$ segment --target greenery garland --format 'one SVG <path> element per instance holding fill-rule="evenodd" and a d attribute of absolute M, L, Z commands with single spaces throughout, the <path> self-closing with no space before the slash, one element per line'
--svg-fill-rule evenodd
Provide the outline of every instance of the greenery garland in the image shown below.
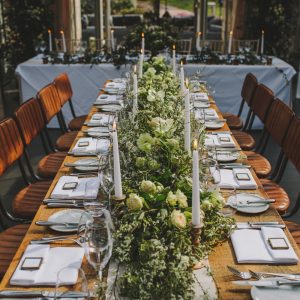
<path fill-rule="evenodd" d="M 180 90 L 178 79 L 172 74 L 162 58 L 154 58 L 150 62 L 144 64 L 144 77 L 139 81 L 138 98 L 138 112 L 134 117 L 131 113 L 132 109 L 129 103 L 120 116 L 119 138 L 124 160 L 122 168 L 124 191 L 128 196 L 125 204 L 119 206 L 117 219 L 114 248 L 114 257 L 121 264 L 125 271 L 118 279 L 121 295 L 130 299 L 192 299 L 194 294 L 193 287 L 193 266 L 197 261 L 206 257 L 220 241 L 227 239 L 234 223 L 234 219 L 224 217 L 218 213 L 223 204 L 223 199 L 218 190 L 201 192 L 201 203 L 202 225 L 201 244 L 198 248 L 191 243 L 191 195 L 192 191 L 191 176 L 191 156 L 183 150 L 183 95 Z M 198 139 L 203 149 L 204 131 L 193 119 L 192 127 L 194 134 Z"/>

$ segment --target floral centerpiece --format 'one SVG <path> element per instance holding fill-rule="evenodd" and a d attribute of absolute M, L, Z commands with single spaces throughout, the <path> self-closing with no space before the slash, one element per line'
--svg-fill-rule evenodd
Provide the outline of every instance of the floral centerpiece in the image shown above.
<path fill-rule="evenodd" d="M 139 81 L 138 98 L 138 111 L 136 115 L 126 118 L 122 118 L 119 131 L 121 149 L 124 156 L 124 164 L 122 170 L 124 179 L 123 184 L 127 198 L 124 205 L 118 211 L 117 229 L 115 235 L 114 254 L 115 258 L 123 267 L 126 271 L 118 278 L 121 294 L 130 299 L 193 299 L 193 265 L 198 261 L 206 257 L 216 244 L 227 238 L 234 223 L 233 219 L 224 217 L 218 213 L 223 204 L 223 199 L 219 191 L 205 191 L 201 193 L 201 205 L 202 225 L 201 244 L 197 247 L 193 245 L 191 237 L 191 196 L 192 192 L 191 175 L 191 157 L 183 148 L 183 95 L 179 87 L 179 82 L 162 59 L 156 57 L 144 65 L 144 77 Z M 202 148 L 204 132 L 193 119 L 192 126 L 194 134 Z M 124 112 L 130 114 L 131 108 L 129 104 Z"/>

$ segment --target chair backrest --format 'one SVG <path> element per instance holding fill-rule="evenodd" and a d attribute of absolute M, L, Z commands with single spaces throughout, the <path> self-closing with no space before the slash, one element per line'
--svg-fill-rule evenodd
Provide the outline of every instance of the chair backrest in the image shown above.
<path fill-rule="evenodd" d="M 220 40 L 201 40 L 200 44 L 202 48 L 205 47 L 206 47 L 213 51 L 224 54 L 224 41 Z"/>
<path fill-rule="evenodd" d="M 268 114 L 265 123 L 265 128 L 270 134 L 275 141 L 282 147 L 287 132 L 294 116 L 295 115 L 291 108 L 287 106 L 284 102 L 279 99 L 275 99 L 272 103 Z"/>
<path fill-rule="evenodd" d="M 61 74 L 57 76 L 54 80 L 54 85 L 56 86 L 58 94 L 60 98 L 61 102 L 61 106 L 62 106 L 72 98 L 73 93 L 70 81 L 68 75 L 65 73 L 61 73 Z"/>
<path fill-rule="evenodd" d="M 285 138 L 283 146 L 283 150 L 285 154 L 288 158 L 294 165 L 298 171 L 299 173 L 300 171 L 300 150 L 299 152 L 300 146 L 300 118 L 295 116 L 294 117 L 291 123 L 288 131 Z"/>
<path fill-rule="evenodd" d="M 48 124 L 52 118 L 60 112 L 61 108 L 61 101 L 56 88 L 54 84 L 52 83 L 51 83 L 40 90 L 37 95 L 37 98 L 41 107 L 46 123 Z"/>
<path fill-rule="evenodd" d="M 186 54 L 186 55 L 191 53 L 192 43 L 192 38 L 188 39 L 181 39 L 177 41 L 177 52 L 182 54 Z"/>
<path fill-rule="evenodd" d="M 239 52 L 243 50 L 249 50 L 258 54 L 259 48 L 259 39 L 254 39 L 256 40 L 233 40 L 233 53 Z"/>
<path fill-rule="evenodd" d="M 42 113 L 41 108 L 38 102 L 35 98 L 31 98 L 22 104 L 15 112 L 15 118 L 24 143 L 25 145 L 29 145 L 34 138 L 40 133 L 41 133 L 44 128 L 46 124 Z"/>
<path fill-rule="evenodd" d="M 271 105 L 274 100 L 274 96 L 273 92 L 269 88 L 262 84 L 258 84 L 257 88 L 256 88 L 251 104 L 250 102 L 250 107 L 251 107 L 255 115 L 257 115 L 260 120 L 264 123 L 266 119 L 269 109 Z"/>
<path fill-rule="evenodd" d="M 22 156 L 24 149 L 23 143 L 16 123 L 12 118 L 7 118 L 0 122 L 0 146 L 1 144 L 0 151 L 0 175 L 2 175 L 9 166 L 10 166 Z"/>
<path fill-rule="evenodd" d="M 251 73 L 248 73 L 245 78 L 243 84 L 242 91 L 241 89 L 241 94 L 242 98 L 246 101 L 248 105 L 250 105 L 254 95 L 256 89 L 258 84 L 257 78 Z"/>

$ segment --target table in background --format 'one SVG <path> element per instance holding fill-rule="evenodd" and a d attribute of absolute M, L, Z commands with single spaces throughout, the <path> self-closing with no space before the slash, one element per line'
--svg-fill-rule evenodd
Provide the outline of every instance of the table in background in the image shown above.
<path fill-rule="evenodd" d="M 257 78 L 259 83 L 263 83 L 273 91 L 274 95 L 290 106 L 291 106 L 291 81 L 296 72 L 294 68 L 290 65 L 278 58 L 273 57 L 272 65 L 228 65 L 188 64 L 184 66 L 184 70 L 189 77 L 199 71 L 203 80 L 207 81 L 209 86 L 215 91 L 214 98 L 221 111 L 237 114 L 241 101 L 241 91 L 244 79 L 247 73 L 252 72 Z M 256 118 L 253 128 L 258 129 L 262 127 L 261 122 Z M 242 116 L 245 121 L 248 109 L 244 108 Z"/>

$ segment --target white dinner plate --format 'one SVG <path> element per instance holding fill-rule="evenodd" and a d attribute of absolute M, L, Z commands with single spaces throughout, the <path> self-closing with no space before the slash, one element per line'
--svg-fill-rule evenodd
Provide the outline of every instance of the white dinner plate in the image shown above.
<path fill-rule="evenodd" d="M 81 217 L 81 216 L 84 212 L 84 210 L 72 209 L 65 209 L 67 210 L 62 210 L 55 213 L 51 215 L 48 219 L 48 221 L 55 222 L 64 222 L 77 223 L 79 224 Z M 77 232 L 77 227 L 73 227 L 59 226 L 53 225 L 55 226 L 50 226 L 50 228 L 56 231 L 61 232 Z"/>
<path fill-rule="evenodd" d="M 233 203 L 235 202 L 234 196 L 230 196 L 227 200 L 227 204 L 233 204 L 229 206 L 231 206 L 234 207 L 237 211 L 245 213 L 254 214 L 260 213 L 265 211 L 269 208 L 269 204 L 259 204 L 255 205 L 243 206 L 233 205 L 237 203 Z M 259 196 L 259 195 L 244 193 L 237 193 L 236 196 L 236 201 L 244 201 L 249 200 L 253 201 L 258 200 L 256 201 L 263 200 L 265 199 Z"/>
<path fill-rule="evenodd" d="M 99 167 L 99 160 L 96 158 L 83 158 L 85 159 L 80 159 L 76 161 L 76 165 L 74 168 L 79 171 L 98 171 Z"/>
<path fill-rule="evenodd" d="M 206 121 L 205 124 L 206 129 L 219 129 L 223 127 L 225 123 L 226 122 L 217 122 L 212 120 L 210 121 Z"/>
<path fill-rule="evenodd" d="M 102 106 L 98 106 L 102 111 L 109 112 L 113 112 L 121 110 L 121 106 L 119 105 L 100 105 Z"/>
<path fill-rule="evenodd" d="M 92 127 L 94 128 L 89 128 L 86 133 L 87 133 L 88 136 L 93 137 L 102 137 L 106 138 L 105 137 L 109 138 L 110 136 L 109 129 L 106 127 Z"/>
<path fill-rule="evenodd" d="M 280 300 L 284 299 L 289 300 L 299 300 L 300 298 L 300 287 L 292 286 L 283 286 L 279 288 L 255 287 L 254 285 L 251 289 L 251 295 L 253 300 Z"/>
<path fill-rule="evenodd" d="M 208 108 L 210 107 L 210 103 L 208 102 L 195 101 L 194 104 L 194 108 Z"/>
<path fill-rule="evenodd" d="M 237 160 L 239 156 L 239 153 L 237 152 L 229 151 L 223 150 L 225 151 L 217 151 L 217 153 L 209 152 L 209 155 L 215 159 L 217 159 L 218 162 L 233 162 Z"/>

